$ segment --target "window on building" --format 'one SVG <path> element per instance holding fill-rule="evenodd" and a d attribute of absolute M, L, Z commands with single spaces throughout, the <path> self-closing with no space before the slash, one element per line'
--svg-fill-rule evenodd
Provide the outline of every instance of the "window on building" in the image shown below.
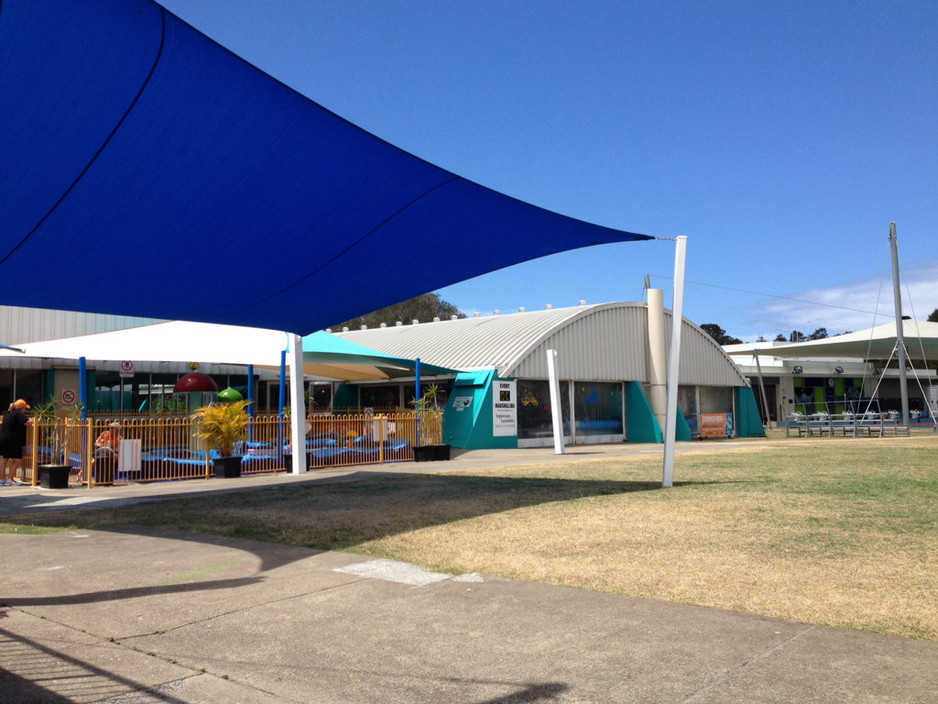
<path fill-rule="evenodd" d="M 540 380 L 522 380 L 517 381 L 518 391 L 518 438 L 522 439 L 548 437 L 552 435 L 552 420 L 549 381 Z M 561 408 L 565 434 L 569 434 L 569 391 L 567 382 L 560 382 Z"/>
<path fill-rule="evenodd" d="M 574 382 L 575 394 L 574 405 L 577 435 L 614 435 L 623 433 L 623 402 L 622 385 L 618 383 L 592 382 Z"/>
<path fill-rule="evenodd" d="M 360 404 L 362 408 L 372 408 L 377 412 L 394 410 L 400 406 L 401 389 L 400 385 L 378 385 L 374 386 L 362 385 L 359 392 Z M 410 393 L 410 398 L 414 397 L 414 391 L 412 387 Z"/>

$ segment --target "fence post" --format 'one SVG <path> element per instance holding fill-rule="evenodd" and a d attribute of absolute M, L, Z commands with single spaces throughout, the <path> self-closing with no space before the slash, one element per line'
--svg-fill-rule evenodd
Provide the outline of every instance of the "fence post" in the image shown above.
<path fill-rule="evenodd" d="M 34 419 L 30 425 L 30 431 L 32 450 L 31 460 L 32 486 L 35 487 L 38 482 L 38 454 L 39 450 L 38 445 L 39 427 L 38 429 L 39 419 Z"/>
<path fill-rule="evenodd" d="M 377 416 L 377 421 L 379 429 L 378 437 L 379 445 L 379 464 L 384 464 L 384 456 L 385 434 L 386 424 L 385 417 L 382 413 Z"/>
<path fill-rule="evenodd" d="M 82 431 L 84 439 L 81 450 L 82 456 L 82 473 L 87 483 L 87 487 L 90 491 L 92 484 L 93 442 L 93 421 L 90 416 L 86 416 L 83 420 L 82 426 Z"/>

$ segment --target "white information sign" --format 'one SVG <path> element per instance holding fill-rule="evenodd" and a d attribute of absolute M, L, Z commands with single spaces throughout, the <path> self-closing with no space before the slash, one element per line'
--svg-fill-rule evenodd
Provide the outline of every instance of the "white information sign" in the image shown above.
<path fill-rule="evenodd" d="M 493 391 L 493 437 L 517 436 L 517 387 L 515 381 L 505 381 L 495 380 Z"/>

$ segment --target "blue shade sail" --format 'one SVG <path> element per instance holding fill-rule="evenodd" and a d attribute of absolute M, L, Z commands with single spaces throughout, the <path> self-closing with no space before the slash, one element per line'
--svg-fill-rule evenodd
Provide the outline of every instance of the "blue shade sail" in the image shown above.
<path fill-rule="evenodd" d="M 243 61 L 149 0 L 2 0 L 0 20 L 0 278 L 29 284 L 2 287 L 1 304 L 254 326 L 304 334 L 450 284 L 536 257 L 592 245 L 654 238 L 586 223 L 527 204 L 466 180 L 400 150 L 340 118 Z"/>

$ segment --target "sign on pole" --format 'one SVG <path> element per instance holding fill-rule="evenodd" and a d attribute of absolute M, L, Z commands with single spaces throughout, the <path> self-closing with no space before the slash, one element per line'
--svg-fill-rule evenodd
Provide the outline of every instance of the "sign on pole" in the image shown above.
<path fill-rule="evenodd" d="M 134 375 L 134 365 L 133 361 L 129 360 L 125 360 L 120 362 L 120 378 L 132 378 Z"/>

